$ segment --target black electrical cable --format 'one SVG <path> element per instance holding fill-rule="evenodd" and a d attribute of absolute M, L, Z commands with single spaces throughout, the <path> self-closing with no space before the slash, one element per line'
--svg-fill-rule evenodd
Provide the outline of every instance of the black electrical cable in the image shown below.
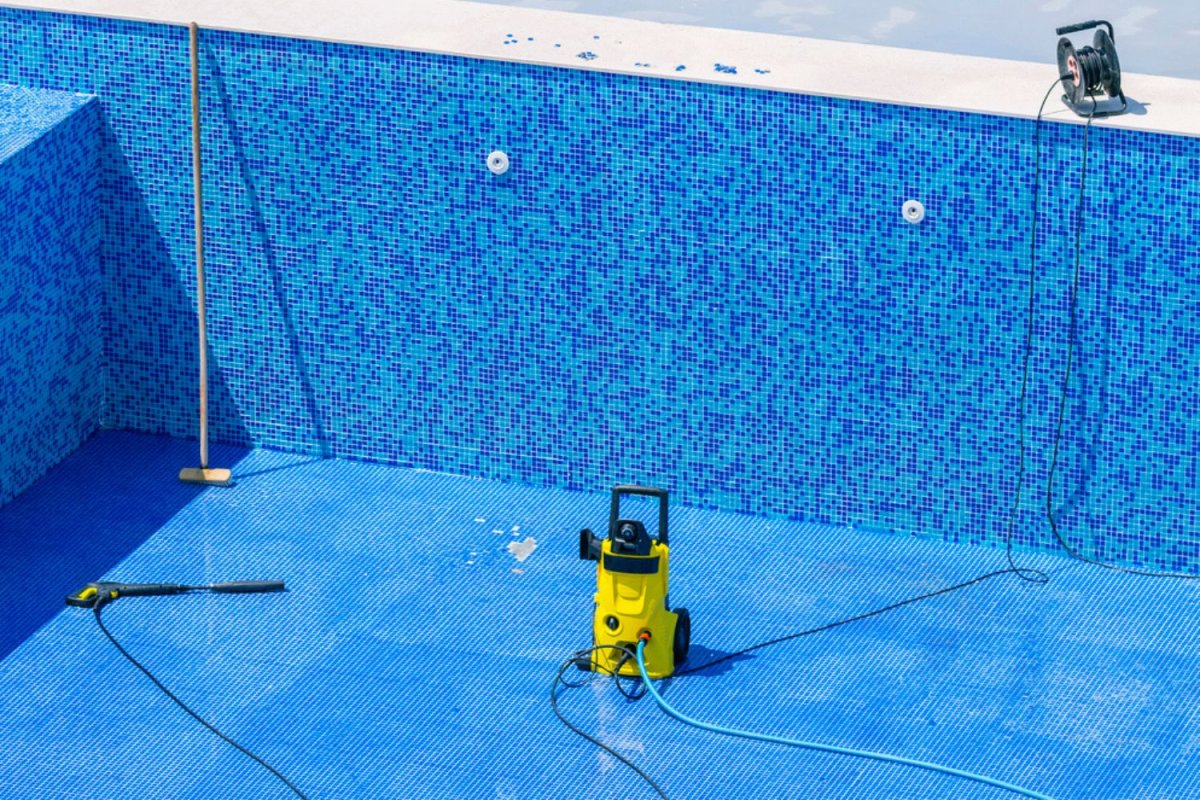
<path fill-rule="evenodd" d="M 1033 347 L 1033 323 L 1035 312 L 1035 287 L 1036 243 L 1039 217 L 1040 165 L 1040 132 L 1045 106 L 1050 96 L 1065 77 L 1060 75 L 1048 88 L 1039 107 L 1034 125 L 1034 178 L 1031 198 L 1030 279 L 1027 313 L 1027 322 L 1021 382 L 1018 403 L 1018 465 L 1013 505 L 1011 509 L 1005 535 L 1006 558 L 1010 568 L 1023 580 L 1041 584 L 1048 582 L 1048 576 L 1039 570 L 1018 567 L 1012 558 L 1012 538 L 1021 500 L 1026 464 L 1026 453 L 1025 424 L 1030 369 Z"/>
<path fill-rule="evenodd" d="M 877 609 L 810 629 L 755 644 L 701 665 L 678 671 L 673 675 L 680 676 L 701 671 L 761 648 L 782 643 L 872 617 L 921 601 L 960 590 L 1004 574 L 1014 574 L 1023 581 L 1038 584 L 1046 584 L 1050 579 L 1042 570 L 1017 566 L 1012 556 L 1012 535 L 1019 506 L 1025 470 L 1026 447 L 1024 429 L 1029 371 L 1032 349 L 1033 317 L 1035 305 L 1035 288 L 1031 279 L 1023 372 L 1018 406 L 1019 430 L 1018 439 L 1019 445 L 1018 468 L 1014 502 L 1010 515 L 1005 537 L 1007 569 L 992 571 L 955 585 L 905 599 Z M 1046 103 L 1063 78 L 1059 76 L 1048 88 L 1039 107 L 1034 127 L 1035 141 L 1034 182 L 1032 196 L 1032 210 L 1031 263 L 1035 262 L 1038 209 L 1037 195 L 1040 187 L 1040 127 Z"/>
<path fill-rule="evenodd" d="M 697 666 L 674 672 L 672 678 L 699 672 L 759 649 L 830 630 L 851 623 L 867 619 L 924 600 L 951 593 L 1002 575 L 1013 573 L 1020 574 L 1018 569 L 1007 568 L 983 574 L 961 583 L 895 602 L 886 606 L 795 633 L 758 643 Z M 1034 581 L 1040 583 L 1045 581 Z"/>
<path fill-rule="evenodd" d="M 1101 52 L 1091 47 L 1085 46 L 1076 51 L 1076 60 L 1080 73 L 1080 84 L 1085 92 L 1099 91 L 1102 87 L 1102 82 L 1105 66 L 1105 57 Z M 1089 113 L 1089 121 L 1095 110 L 1096 100 L 1089 94 L 1092 100 L 1092 109 Z"/>
<path fill-rule="evenodd" d="M 615 671 L 606 673 L 611 676 L 622 695 L 631 700 L 640 699 L 646 692 L 629 693 L 621 684 L 619 672 L 622 665 L 636 656 L 629 649 L 611 645 L 601 645 L 589 649 L 578 651 L 562 662 L 551 687 L 550 694 L 552 709 L 560 721 L 573 732 L 607 752 L 634 771 L 664 800 L 668 800 L 660 786 L 640 768 L 605 744 L 576 726 L 564 717 L 556 702 L 559 683 L 568 688 L 578 688 L 590 682 L 596 673 L 591 673 L 583 681 L 571 682 L 564 678 L 565 671 L 585 658 L 590 661 L 591 654 L 602 649 L 614 649 L 623 652 Z M 830 630 L 837 627 L 869 618 L 924 600 L 951 593 L 1005 574 L 1020 574 L 1020 568 L 1007 568 L 983 574 L 964 582 L 902 600 L 877 609 L 791 634 L 758 643 L 697 666 L 675 672 L 671 677 L 679 677 L 701 671 L 759 649 Z M 1040 584 L 1046 581 L 1031 581 Z"/>
<path fill-rule="evenodd" d="M 228 736 L 198 714 L 172 692 L 142 664 L 119 643 L 103 622 L 101 613 L 105 602 L 98 602 L 93 607 L 95 619 L 101 630 L 117 650 L 171 700 L 190 716 L 225 742 L 256 762 L 285 784 L 300 800 L 308 800 L 307 796 L 286 777 L 263 759 Z M 199 589 L 206 587 L 189 587 Z"/>
<path fill-rule="evenodd" d="M 920 601 L 951 593 L 1011 572 L 1023 581 L 1040 585 L 1049 582 L 1049 576 L 1041 570 L 1018 566 L 1012 556 L 1012 538 L 1020 505 L 1026 468 L 1026 449 L 1025 426 L 1030 368 L 1032 356 L 1036 289 L 1036 266 L 1040 181 L 1040 131 L 1046 103 L 1055 89 L 1067 76 L 1059 76 L 1048 88 L 1039 107 L 1034 126 L 1034 176 L 1032 196 L 1032 228 L 1030 240 L 1030 273 L 1026 331 L 1021 383 L 1018 404 L 1018 465 L 1014 499 L 1005 533 L 1005 552 L 1008 568 L 983 574 L 964 582 L 902 600 L 874 610 L 809 629 L 758 643 L 697 666 L 675 672 L 673 678 L 699 672 L 759 649 L 830 630 L 837 627 L 876 616 Z M 1094 96 L 1084 131 L 1076 231 L 1074 273 L 1070 297 L 1068 347 L 1047 482 L 1046 515 L 1056 540 L 1066 553 L 1078 560 L 1115 571 L 1143 576 L 1200 579 L 1200 575 L 1143 571 L 1109 564 L 1086 557 L 1071 548 L 1059 531 L 1053 511 L 1053 482 L 1061 440 L 1077 325 L 1077 304 L 1080 273 L 1089 131 L 1096 108 Z M 612 675 L 619 690 L 627 699 L 638 699 L 646 693 L 629 694 L 620 683 L 619 670 L 634 655 L 624 647 L 602 646 L 577 652 L 562 663 L 551 688 L 551 702 L 555 714 L 570 730 L 609 753 L 634 771 L 665 800 L 667 796 L 654 780 L 629 760 L 568 721 L 558 708 L 556 692 L 559 684 L 569 687 L 583 686 L 589 680 L 574 684 L 563 679 L 565 669 L 604 647 L 622 650 L 624 654 Z"/>
<path fill-rule="evenodd" d="M 1031 273 L 1025 353 L 1018 407 L 1019 429 L 1018 437 L 1019 445 L 1018 468 L 1014 502 L 1005 535 L 1005 549 L 1008 568 L 985 573 L 958 584 L 901 600 L 883 607 L 819 626 L 754 644 L 700 665 L 674 672 L 673 678 L 699 672 L 759 649 L 787 642 L 883 614 L 917 602 L 948 594 L 1005 574 L 1014 574 L 1024 582 L 1042 585 L 1050 580 L 1044 571 L 1016 565 L 1012 555 L 1012 535 L 1020 503 L 1026 461 L 1025 422 L 1028 382 L 1033 340 L 1033 318 L 1035 306 L 1035 288 L 1032 269 Z M 583 685 L 592 679 L 573 684 L 563 679 L 564 670 L 583 656 L 589 656 L 600 647 L 578 652 L 562 663 L 551 689 L 551 702 L 555 714 L 569 729 L 612 755 L 635 771 L 665 800 L 666 796 L 655 782 L 639 768 L 604 744 L 575 726 L 563 716 L 557 705 L 556 691 L 559 683 L 571 688 Z M 1046 103 L 1054 90 L 1063 79 L 1060 75 L 1050 86 L 1044 96 L 1035 119 L 1035 153 L 1032 204 L 1031 266 L 1036 260 L 1036 242 L 1038 211 L 1038 193 L 1040 189 L 1040 127 Z M 626 649 L 608 645 L 625 652 L 616 670 L 634 655 Z M 618 688 L 627 698 L 632 697 L 621 686 L 618 675 L 612 673 Z"/>
<path fill-rule="evenodd" d="M 1083 562 L 1117 572 L 1148 577 L 1176 578 L 1187 580 L 1200 580 L 1200 574 L 1149 571 L 1119 566 L 1088 557 L 1073 549 L 1059 530 L 1053 507 L 1054 479 L 1057 464 L 1072 366 L 1077 325 L 1077 310 L 1079 285 L 1081 270 L 1081 246 L 1084 227 L 1085 187 L 1088 153 L 1088 135 L 1097 104 L 1094 96 L 1084 129 L 1075 240 L 1074 270 L 1069 303 L 1069 323 L 1066 359 L 1047 480 L 1045 513 L 1050 527 L 1057 542 L 1068 555 Z M 1032 295 L 1035 278 L 1034 262 L 1031 257 L 1030 290 Z M 1029 331 L 1032 336 L 1032 319 Z"/>
<path fill-rule="evenodd" d="M 1008 568 L 983 574 L 964 582 L 902 600 L 874 610 L 755 644 L 697 666 L 675 672 L 672 678 L 699 672 L 759 649 L 830 630 L 840 626 L 870 618 L 920 601 L 951 593 L 1005 574 L 1014 574 L 1023 581 L 1040 585 L 1049 582 L 1049 577 L 1044 571 L 1016 565 L 1012 553 L 1012 537 L 1020 504 L 1026 467 L 1025 423 L 1032 352 L 1036 290 L 1036 243 L 1039 214 L 1040 168 L 1040 132 L 1045 106 L 1051 94 L 1064 78 L 1060 75 L 1048 88 L 1039 107 L 1034 126 L 1034 178 L 1032 196 L 1032 231 L 1030 239 L 1030 274 L 1027 322 L 1021 384 L 1018 403 L 1018 466 L 1014 500 L 1005 534 L 1005 551 Z M 1078 287 L 1081 268 L 1081 246 L 1084 223 L 1083 217 L 1089 133 L 1097 102 L 1092 97 L 1092 107 L 1085 124 L 1076 230 L 1074 274 L 1070 297 L 1068 347 L 1047 484 L 1046 515 L 1057 542 L 1072 558 L 1115 571 L 1144 576 L 1200 579 L 1200 575 L 1143 571 L 1109 564 L 1086 557 L 1071 548 L 1059 531 L 1053 512 L 1053 480 L 1057 462 L 1072 364 L 1077 320 Z M 568 687 L 581 686 L 583 682 L 574 684 L 563 679 L 564 669 L 601 648 L 593 648 L 575 654 L 562 663 L 551 690 L 552 705 L 558 718 L 574 732 L 608 752 L 635 771 L 666 800 L 666 796 L 653 780 L 628 760 L 566 720 L 557 706 L 556 692 L 559 682 Z M 619 675 L 611 672 L 621 693 L 628 698 L 636 699 L 644 694 L 631 695 L 620 684 Z M 627 649 L 608 646 L 623 650 L 624 654 L 617 667 L 617 671 L 632 655 Z"/>
<path fill-rule="evenodd" d="M 585 685 L 594 677 L 594 671 L 583 681 L 573 683 L 566 680 L 563 675 L 567 669 L 577 666 L 581 659 L 586 658 L 590 661 L 592 653 L 604 649 L 620 650 L 623 654 L 616 671 L 610 673 L 623 695 L 630 699 L 637 699 L 644 695 L 645 690 L 635 696 L 627 695 L 620 683 L 619 674 L 620 666 L 630 659 L 636 659 L 636 655 L 627 649 L 613 645 L 602 645 L 575 652 L 561 664 L 550 689 L 551 706 L 556 716 L 568 729 L 606 752 L 631 769 L 664 800 L 669 800 L 661 787 L 645 772 L 629 759 L 569 721 L 558 707 L 557 692 L 560 683 L 570 689 Z"/>

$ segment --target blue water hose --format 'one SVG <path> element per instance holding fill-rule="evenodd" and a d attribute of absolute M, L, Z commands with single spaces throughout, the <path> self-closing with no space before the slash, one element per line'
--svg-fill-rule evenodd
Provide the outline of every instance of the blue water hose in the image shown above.
<path fill-rule="evenodd" d="M 686 724 L 705 730 L 720 734 L 839 754 L 916 767 L 973 781 L 1001 789 L 1037 800 L 1054 800 L 1049 796 L 1002 781 L 966 771 L 933 763 L 887 754 L 801 740 L 796 740 L 716 725 L 693 719 L 675 710 L 657 691 L 646 670 L 644 655 L 646 640 L 642 639 L 638 643 L 636 654 L 639 671 L 646 689 L 665 713 Z"/>

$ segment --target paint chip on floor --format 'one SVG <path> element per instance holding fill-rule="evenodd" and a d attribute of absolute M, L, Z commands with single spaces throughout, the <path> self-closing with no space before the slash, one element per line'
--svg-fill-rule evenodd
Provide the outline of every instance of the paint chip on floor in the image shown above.
<path fill-rule="evenodd" d="M 533 537 L 527 537 L 523 540 L 518 542 L 510 542 L 507 546 L 507 551 L 515 557 L 519 562 L 523 562 L 533 553 L 537 546 L 537 540 Z"/>

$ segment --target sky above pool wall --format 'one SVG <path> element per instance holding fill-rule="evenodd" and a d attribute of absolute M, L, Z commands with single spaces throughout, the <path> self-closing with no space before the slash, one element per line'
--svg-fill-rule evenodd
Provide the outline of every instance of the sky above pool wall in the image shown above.
<path fill-rule="evenodd" d="M 1114 24 L 1122 68 L 1128 72 L 1200 79 L 1200 5 L 1193 0 L 1147 0 L 1140 2 L 1065 0 L 979 0 L 968 4 L 955 0 L 751 0 L 742 4 L 726 0 L 480 0 L 489 3 L 625 17 L 663 22 L 736 29 L 1029 61 L 1054 61 L 1057 27 L 1090 19 L 1107 19 Z M 1089 33 L 1073 34 L 1077 45 L 1090 43 Z"/>

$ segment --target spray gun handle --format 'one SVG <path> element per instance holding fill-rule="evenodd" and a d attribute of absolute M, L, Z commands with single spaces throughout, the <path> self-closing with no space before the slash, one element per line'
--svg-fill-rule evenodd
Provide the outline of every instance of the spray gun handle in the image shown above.
<path fill-rule="evenodd" d="M 87 584 L 80 590 L 66 597 L 67 605 L 88 608 L 106 604 L 120 597 L 173 595 L 188 591 L 191 587 L 179 584 L 135 584 L 115 582 L 93 582 Z"/>
<path fill-rule="evenodd" d="M 615 536 L 619 515 L 620 497 L 627 495 L 655 497 L 659 500 L 658 542 L 663 545 L 669 545 L 668 530 L 668 490 L 660 488 L 635 485 L 617 485 L 612 491 L 608 534 L 610 538 Z"/>

